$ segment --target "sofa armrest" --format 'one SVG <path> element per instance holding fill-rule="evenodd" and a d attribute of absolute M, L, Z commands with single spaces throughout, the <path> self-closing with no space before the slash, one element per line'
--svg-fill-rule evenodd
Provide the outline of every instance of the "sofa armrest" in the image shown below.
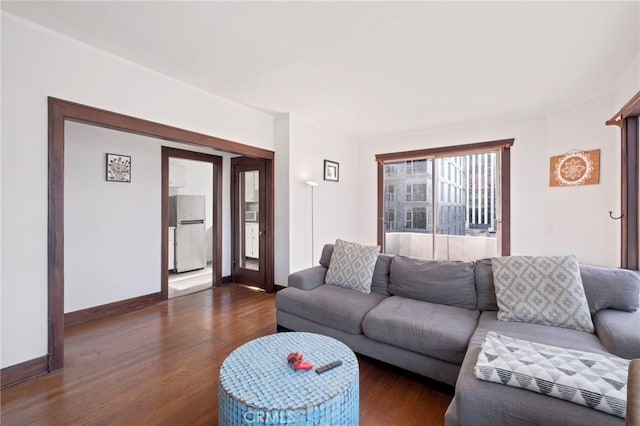
<path fill-rule="evenodd" d="M 603 345 L 612 353 L 626 359 L 640 358 L 640 311 L 632 312 L 627 312 L 611 309 L 604 309 L 596 313 L 593 318 L 594 322 L 595 332 Z"/>
<path fill-rule="evenodd" d="M 326 274 L 328 268 L 321 266 L 316 266 L 314 267 L 295 272 L 289 275 L 288 280 L 288 286 L 298 288 L 302 290 L 310 290 L 324 283 Z"/>

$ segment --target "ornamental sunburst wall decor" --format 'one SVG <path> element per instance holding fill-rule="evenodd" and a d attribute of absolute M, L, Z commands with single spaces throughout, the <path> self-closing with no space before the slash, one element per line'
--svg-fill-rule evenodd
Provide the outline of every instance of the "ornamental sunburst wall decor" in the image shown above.
<path fill-rule="evenodd" d="M 550 174 L 549 181 L 551 187 L 566 186 L 590 185 L 599 183 L 600 153 L 600 149 L 587 151 L 572 151 L 562 155 L 551 157 L 550 162 Z"/>

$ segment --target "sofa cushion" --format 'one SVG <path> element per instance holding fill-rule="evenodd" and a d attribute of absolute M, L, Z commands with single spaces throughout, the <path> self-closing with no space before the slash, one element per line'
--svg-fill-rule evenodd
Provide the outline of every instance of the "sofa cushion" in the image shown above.
<path fill-rule="evenodd" d="M 598 267 L 592 266 L 580 266 L 580 272 L 590 311 L 593 314 L 602 309 L 615 309 L 625 311 L 634 311 L 638 309 L 639 305 L 640 281 L 640 275 L 636 272 L 623 269 Z"/>
<path fill-rule="evenodd" d="M 480 259 L 474 263 L 474 272 L 477 297 L 477 308 L 481 311 L 497 311 L 498 307 L 496 299 L 492 268 L 491 263 L 491 259 Z"/>
<path fill-rule="evenodd" d="M 403 348 L 451 363 L 460 364 L 464 357 L 469 339 L 476 327 L 479 311 L 419 301 L 398 296 L 393 296 L 384 300 L 369 312 L 366 316 L 363 323 L 363 332 L 365 336 L 374 340 Z"/>
<path fill-rule="evenodd" d="M 329 267 L 331 259 L 334 249 L 334 245 L 332 244 L 325 244 L 323 248 L 319 262 L 319 264 L 327 268 Z"/>
<path fill-rule="evenodd" d="M 568 256 L 517 256 L 493 258 L 492 265 L 498 308 L 498 319 L 504 321 L 515 321 L 530 322 L 569 328 L 590 332 L 594 330 L 580 274 L 577 257 L 572 255 Z"/>
<path fill-rule="evenodd" d="M 373 273 L 380 249 L 380 246 L 366 246 L 356 243 L 338 239 L 334 246 L 334 250 L 326 276 L 326 283 L 356 290 L 366 294 L 371 293 L 371 288 Z"/>
<path fill-rule="evenodd" d="M 403 256 L 395 256 L 391 263 L 389 293 L 395 295 L 427 302 L 470 309 L 476 309 L 476 293 L 474 279 L 473 262 L 433 261 Z"/>
<path fill-rule="evenodd" d="M 380 254 L 375 265 L 374 271 L 372 279 L 371 290 L 372 292 L 376 292 L 385 295 L 390 295 L 389 290 L 388 292 L 390 273 L 390 267 L 393 257 L 393 256 L 384 254 Z"/>
<path fill-rule="evenodd" d="M 533 323 L 515 322 L 507 322 L 498 320 L 496 311 L 486 311 L 481 313 L 479 318 L 477 327 L 472 336 L 469 347 L 474 346 L 480 346 L 488 331 L 494 331 L 500 334 L 515 338 L 533 341 L 538 343 L 564 347 L 570 349 L 601 353 L 610 353 L 595 334 L 577 330 Z"/>
<path fill-rule="evenodd" d="M 361 334 L 363 317 L 386 296 L 376 293 L 366 294 L 353 290 L 327 284 L 323 284 L 311 290 L 307 291 L 294 288 L 287 288 L 280 291 L 276 294 L 276 309 L 308 319 L 319 324 L 338 329 L 351 334 Z"/>

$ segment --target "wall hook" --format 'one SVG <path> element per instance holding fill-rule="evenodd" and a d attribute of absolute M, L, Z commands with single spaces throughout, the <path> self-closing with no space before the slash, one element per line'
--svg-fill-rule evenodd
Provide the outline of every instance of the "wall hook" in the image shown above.
<path fill-rule="evenodd" d="M 612 213 L 614 212 L 610 211 L 609 210 L 609 215 L 611 219 L 618 220 L 622 218 L 623 217 L 622 213 L 619 217 L 614 217 Z"/>

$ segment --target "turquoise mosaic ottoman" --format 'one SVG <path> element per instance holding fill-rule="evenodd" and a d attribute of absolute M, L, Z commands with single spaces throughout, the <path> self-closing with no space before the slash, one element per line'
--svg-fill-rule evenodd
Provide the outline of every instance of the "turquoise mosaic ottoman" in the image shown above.
<path fill-rule="evenodd" d="M 359 369 L 357 359 L 352 351 L 344 344 L 330 337 L 311 333 L 285 332 L 259 338 L 240 346 L 227 357 L 221 366 L 218 390 L 219 406 L 219 425 L 357 425 L 359 421 Z M 314 365 L 314 369 L 296 371 L 287 363 L 287 355 L 292 352 L 302 352 L 305 359 Z M 315 369 L 336 360 L 341 360 L 343 364 L 319 375 Z"/>

